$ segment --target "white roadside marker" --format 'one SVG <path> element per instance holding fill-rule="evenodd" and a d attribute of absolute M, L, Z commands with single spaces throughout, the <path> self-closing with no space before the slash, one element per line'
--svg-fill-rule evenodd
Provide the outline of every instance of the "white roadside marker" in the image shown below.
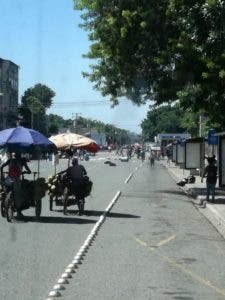
<path fill-rule="evenodd" d="M 55 290 L 63 290 L 66 288 L 62 285 L 64 284 L 57 284 L 52 288 Z"/>
<path fill-rule="evenodd" d="M 66 270 L 65 268 L 65 273 L 75 273 L 75 270 L 72 268 L 67 268 Z"/>
<path fill-rule="evenodd" d="M 69 284 L 69 281 L 68 280 L 64 278 L 60 278 L 58 281 L 59 284 Z"/>
<path fill-rule="evenodd" d="M 74 258 L 72 262 L 72 263 L 76 269 L 77 267 L 78 269 L 78 265 L 81 264 L 80 260 L 79 260 L 76 258 Z"/>
<path fill-rule="evenodd" d="M 72 263 L 67 266 L 68 270 L 69 268 L 73 268 L 73 269 L 77 268 L 77 264 L 73 263 Z"/>
<path fill-rule="evenodd" d="M 72 278 L 72 277 L 71 273 L 75 273 L 75 268 L 78 268 L 78 265 L 81 264 L 81 261 L 85 255 L 89 247 L 95 238 L 98 233 L 99 230 L 106 218 L 107 214 L 111 209 L 118 199 L 122 192 L 118 191 L 102 215 L 100 216 L 98 221 L 92 229 L 90 233 L 86 239 L 84 243 L 80 248 L 78 252 L 74 257 L 72 261 L 66 268 L 64 273 L 62 274 L 60 279 L 57 280 L 58 284 L 56 284 L 50 292 L 47 299 L 45 300 L 54 300 L 51 298 L 57 297 L 61 297 L 61 292 L 60 294 L 59 290 L 63 290 L 66 288 L 62 285 L 65 284 L 69 284 L 69 283 L 68 279 Z"/>
<path fill-rule="evenodd" d="M 67 278 L 65 279 L 72 278 L 72 275 L 69 273 L 63 273 L 61 276 L 61 278 Z"/>
<path fill-rule="evenodd" d="M 61 295 L 59 291 L 53 291 L 55 290 L 51 291 L 49 294 L 49 297 L 61 297 Z"/>

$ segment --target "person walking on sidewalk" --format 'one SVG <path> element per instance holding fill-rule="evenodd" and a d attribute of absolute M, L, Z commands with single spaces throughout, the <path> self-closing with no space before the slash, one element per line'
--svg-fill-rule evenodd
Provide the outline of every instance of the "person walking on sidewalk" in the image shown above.
<path fill-rule="evenodd" d="M 172 156 L 172 152 L 170 148 L 167 148 L 166 151 L 167 160 L 167 164 L 170 165 L 170 163 Z"/>
<path fill-rule="evenodd" d="M 217 168 L 215 164 L 215 160 L 213 157 L 206 160 L 208 160 L 208 164 L 205 168 L 202 177 L 201 182 L 203 182 L 203 178 L 206 177 L 206 182 L 207 196 L 206 200 L 210 202 L 209 200 L 210 194 L 211 192 L 212 198 L 212 203 L 216 202 L 215 201 L 215 189 L 217 178 Z"/>

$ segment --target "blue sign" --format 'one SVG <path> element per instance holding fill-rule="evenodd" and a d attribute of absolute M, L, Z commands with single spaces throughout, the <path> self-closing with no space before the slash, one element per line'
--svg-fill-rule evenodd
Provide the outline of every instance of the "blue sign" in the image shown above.
<path fill-rule="evenodd" d="M 210 129 L 208 132 L 208 144 L 211 145 L 217 145 L 218 143 L 218 138 L 219 137 L 215 136 L 215 131 L 214 129 Z"/>

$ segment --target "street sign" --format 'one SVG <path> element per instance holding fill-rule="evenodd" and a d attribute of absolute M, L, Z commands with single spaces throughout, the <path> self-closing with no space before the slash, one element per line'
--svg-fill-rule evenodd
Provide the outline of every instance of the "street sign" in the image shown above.
<path fill-rule="evenodd" d="M 218 138 L 219 137 L 215 136 L 215 130 L 213 129 L 209 129 L 208 134 L 208 144 L 211 145 L 217 145 L 218 143 Z"/>

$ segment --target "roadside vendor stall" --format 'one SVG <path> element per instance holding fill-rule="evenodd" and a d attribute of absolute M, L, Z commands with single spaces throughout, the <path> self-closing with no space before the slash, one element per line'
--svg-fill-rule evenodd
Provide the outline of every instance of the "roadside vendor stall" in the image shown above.
<path fill-rule="evenodd" d="M 82 198 L 72 192 L 71 185 L 68 179 L 59 175 L 55 173 L 47 179 L 48 187 L 49 201 L 49 205 L 51 212 L 53 209 L 53 202 L 57 206 L 63 206 L 63 213 L 66 214 L 67 212 L 67 207 L 73 205 L 78 204 L 79 213 L 84 210 L 85 197 L 86 197 L 90 194 L 92 187 L 92 182 L 87 176 L 84 178 L 84 182 L 82 194 Z M 64 134 L 60 134 L 55 136 L 51 136 L 50 139 L 56 146 L 60 150 L 71 150 L 78 149 L 85 150 L 89 152 L 96 153 L 99 149 L 99 147 L 95 141 L 91 139 L 77 134 L 71 133 Z M 71 156 L 68 159 L 68 168 L 70 165 Z"/>
<path fill-rule="evenodd" d="M 40 160 L 38 159 L 37 171 L 33 173 L 33 180 L 24 179 L 23 172 L 17 180 L 12 180 L 11 185 L 7 187 L 2 177 L 1 180 L 1 190 L 0 194 L 1 206 L 1 213 L 3 217 L 6 217 L 9 222 L 13 219 L 14 213 L 20 208 L 17 207 L 18 201 L 18 197 L 23 200 L 20 209 L 21 210 L 27 209 L 31 207 L 35 207 L 35 213 L 36 217 L 40 217 L 42 205 L 42 199 L 45 195 L 45 191 L 48 189 L 44 178 L 39 178 L 40 170 Z M 34 154 L 39 158 L 42 151 L 50 152 L 54 152 L 56 149 L 55 145 L 46 137 L 38 131 L 20 126 L 0 131 L 0 148 L 4 149 L 9 153 L 25 154 L 26 153 Z"/>

